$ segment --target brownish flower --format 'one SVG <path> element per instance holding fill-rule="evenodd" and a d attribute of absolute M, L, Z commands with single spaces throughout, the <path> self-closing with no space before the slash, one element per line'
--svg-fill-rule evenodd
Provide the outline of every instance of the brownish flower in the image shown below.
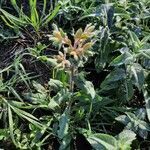
<path fill-rule="evenodd" d="M 68 37 L 66 33 L 60 28 L 59 28 L 55 25 L 54 24 L 55 31 L 54 29 L 53 34 L 50 38 L 53 42 L 60 45 L 61 46 L 63 46 L 64 52 L 59 52 L 59 55 L 55 56 L 55 58 L 59 64 L 59 67 L 63 67 L 63 68 L 71 66 L 70 62 L 66 59 L 66 54 L 72 55 L 76 61 L 83 58 L 85 56 L 93 55 L 92 54 L 92 52 L 88 50 L 93 46 L 94 42 L 88 42 L 89 38 L 91 38 L 96 35 L 95 26 L 91 25 L 93 24 L 88 24 L 83 31 L 80 27 L 80 29 L 78 29 L 74 35 L 74 41 L 73 45 L 71 41 Z"/>
<path fill-rule="evenodd" d="M 65 32 L 60 28 L 61 29 L 55 28 L 57 29 L 53 31 L 53 35 L 51 35 L 49 36 L 51 41 L 52 41 L 56 44 L 62 44 L 60 45 L 65 44 L 66 44 L 70 46 L 71 45 L 71 41 L 66 34 L 67 33 L 63 33 Z"/>
<path fill-rule="evenodd" d="M 74 59 L 77 60 L 80 58 L 81 58 L 86 54 L 87 54 L 88 51 L 86 50 L 89 50 L 92 46 L 94 43 L 90 42 L 87 43 L 83 45 L 78 45 L 78 48 L 71 48 L 70 51 L 70 55 L 73 55 Z"/>
<path fill-rule="evenodd" d="M 66 54 L 63 54 L 63 53 L 59 51 L 59 55 L 54 56 L 54 58 L 57 60 L 58 66 L 56 67 L 61 68 L 61 67 L 64 68 L 69 68 L 71 64 L 70 63 L 66 58 Z"/>

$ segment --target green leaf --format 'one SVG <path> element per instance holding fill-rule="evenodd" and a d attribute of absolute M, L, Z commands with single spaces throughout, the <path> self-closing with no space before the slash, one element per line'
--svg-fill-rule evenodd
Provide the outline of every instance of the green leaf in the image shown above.
<path fill-rule="evenodd" d="M 11 0 L 11 3 L 18 13 L 19 13 L 20 10 L 16 2 L 16 0 Z"/>
<path fill-rule="evenodd" d="M 67 113 L 68 112 L 64 112 L 61 116 L 59 120 L 59 130 L 57 131 L 58 135 L 59 138 L 62 139 L 68 134 L 69 124 L 69 119 Z"/>
<path fill-rule="evenodd" d="M 17 143 L 15 139 L 13 131 L 14 131 L 13 125 L 14 126 L 12 114 L 11 108 L 8 106 L 8 117 L 9 123 L 10 135 L 12 140 L 16 147 L 17 147 Z"/>
<path fill-rule="evenodd" d="M 133 140 L 135 139 L 136 135 L 133 131 L 127 130 L 125 130 L 119 134 L 116 138 L 108 134 L 99 133 L 97 134 L 91 134 L 89 133 L 87 137 L 87 139 L 88 141 L 95 150 L 121 150 L 119 149 L 125 150 L 129 150 L 131 149 L 130 145 L 131 146 Z"/>
<path fill-rule="evenodd" d="M 55 95 L 52 99 L 54 101 L 59 105 L 64 102 L 67 102 L 70 98 L 72 94 L 67 90 L 65 89 L 63 89 Z"/>
<path fill-rule="evenodd" d="M 23 95 L 26 100 L 32 102 L 32 104 L 41 104 L 42 105 L 43 104 L 44 105 L 48 103 L 49 99 L 49 98 L 46 93 L 42 92 L 44 93 L 24 93 Z"/>
<path fill-rule="evenodd" d="M 15 97 L 22 102 L 23 102 L 23 100 L 15 90 L 13 87 L 9 87 L 10 90 Z"/>
<path fill-rule="evenodd" d="M 142 40 L 141 39 L 142 45 L 143 45 L 150 40 L 150 35 L 145 36 Z"/>
<path fill-rule="evenodd" d="M 87 139 L 88 141 L 95 150 L 117 150 L 117 141 L 113 136 L 106 134 L 94 134 L 90 135 Z"/>
<path fill-rule="evenodd" d="M 5 102 L 9 105 L 7 106 L 11 107 L 11 109 L 19 116 L 27 120 L 31 123 L 35 125 L 37 127 L 41 129 L 44 127 L 41 123 L 38 122 L 38 119 L 31 114 L 25 111 L 15 107 L 10 104 L 11 103 L 6 102 L 6 99 Z M 10 118 L 11 123 L 12 122 L 12 118 Z M 11 117 L 11 111 L 10 113 L 11 110 L 9 112 Z M 12 129 L 12 124 L 11 127 Z"/>
<path fill-rule="evenodd" d="M 42 24 L 43 26 L 47 24 L 56 16 L 59 11 L 60 7 L 61 7 L 60 4 L 58 4 L 53 11 L 46 16 L 42 21 L 43 23 Z"/>
<path fill-rule="evenodd" d="M 33 81 L 33 85 L 36 90 L 40 93 L 46 93 L 47 91 L 43 86 L 35 81 Z"/>
<path fill-rule="evenodd" d="M 116 68 L 116 69 L 112 71 L 109 75 L 106 76 L 105 80 L 101 83 L 100 87 L 103 89 L 108 90 L 116 88 L 118 86 L 118 83 L 117 82 L 121 80 L 124 80 L 126 78 L 126 74 L 124 69 L 118 68 Z M 117 86 L 115 86 L 114 82 L 115 84 L 116 82 Z"/>
<path fill-rule="evenodd" d="M 131 72 L 133 76 L 134 82 L 134 84 L 139 88 L 137 89 L 141 90 L 144 84 L 145 79 L 144 75 L 144 71 L 141 65 L 137 63 L 134 63 L 131 67 Z"/>
<path fill-rule="evenodd" d="M 53 110 L 57 107 L 59 107 L 58 103 L 53 99 L 51 99 L 48 105 L 48 109 L 49 108 Z"/>
<path fill-rule="evenodd" d="M 53 67 L 55 67 L 59 64 L 57 64 L 57 60 L 52 58 L 48 58 L 47 56 L 40 56 L 36 59 L 38 59 L 42 61 L 46 62 Z"/>
<path fill-rule="evenodd" d="M 74 79 L 75 81 L 76 86 L 80 89 L 84 91 L 86 94 L 90 95 L 93 100 L 96 94 L 94 87 L 92 83 L 92 82 L 84 80 L 86 79 L 84 78 L 82 73 L 80 74 Z"/>
<path fill-rule="evenodd" d="M 114 16 L 115 14 L 115 16 L 119 16 L 126 19 L 130 19 L 130 13 L 123 8 L 117 7 L 116 7 Z"/>
<path fill-rule="evenodd" d="M 39 29 L 40 22 L 39 17 L 37 10 L 37 6 L 35 5 L 37 5 L 37 1 L 35 0 L 31 0 L 29 1 L 30 7 L 30 15 L 31 13 L 30 18 L 30 24 L 34 27 L 37 32 Z"/>
<path fill-rule="evenodd" d="M 109 46 L 110 42 L 109 44 L 109 35 L 110 37 L 109 29 L 107 28 L 102 28 L 100 33 L 100 37 L 99 42 L 100 42 L 98 50 L 98 55 L 95 60 L 94 62 L 95 64 L 96 70 L 99 72 L 105 67 L 107 62 L 108 62 L 109 57 L 108 57 L 111 51 L 112 51 L 112 47 L 110 50 Z"/>
<path fill-rule="evenodd" d="M 57 90 L 56 91 L 61 89 L 62 87 L 63 89 L 63 83 L 61 81 L 53 79 L 50 79 L 50 81 L 48 83 L 53 90 Z"/>
<path fill-rule="evenodd" d="M 86 93 L 90 95 L 92 99 L 94 99 L 96 94 L 94 87 L 92 83 L 93 82 L 87 81 L 85 81 L 85 85 L 84 86 Z"/>
<path fill-rule="evenodd" d="M 0 12 L 2 12 L 5 17 L 13 24 L 16 25 L 14 24 L 18 25 L 18 24 L 22 26 L 27 23 L 23 20 L 12 15 L 4 10 L 0 8 Z"/>
<path fill-rule="evenodd" d="M 113 60 L 110 64 L 110 66 L 119 66 L 125 64 L 130 64 L 134 59 L 132 55 L 133 54 L 128 53 L 130 52 L 126 52 L 122 54 Z"/>
<path fill-rule="evenodd" d="M 130 40 L 131 44 L 131 45 L 135 46 L 133 48 L 135 49 L 133 49 L 135 53 L 139 52 L 139 50 L 142 45 L 140 44 L 142 44 L 138 37 L 134 32 L 130 31 L 129 32 L 129 33 L 131 41 Z"/>
<path fill-rule="evenodd" d="M 5 128 L 6 129 L 0 129 L 0 141 L 8 138 L 9 136 L 9 129 Z"/>
<path fill-rule="evenodd" d="M 130 121 L 130 119 L 125 115 L 121 115 L 115 118 L 115 119 L 120 122 L 124 124 L 125 125 L 127 125 Z"/>
<path fill-rule="evenodd" d="M 146 102 L 146 110 L 149 122 L 150 122 L 150 96 L 147 89 L 145 87 L 143 90 L 145 102 Z"/>
<path fill-rule="evenodd" d="M 70 144 L 72 139 L 71 135 L 68 134 L 68 135 L 64 137 L 60 145 L 59 150 L 71 150 Z"/>
<path fill-rule="evenodd" d="M 131 150 L 131 147 L 132 141 L 136 139 L 136 134 L 133 132 L 129 130 L 125 130 L 119 134 L 118 137 L 118 144 L 120 149 L 123 150 Z"/>
<path fill-rule="evenodd" d="M 130 112 L 126 112 L 127 115 L 122 115 L 116 118 L 116 120 L 124 124 L 125 125 L 127 126 L 125 128 L 129 130 L 131 130 L 137 133 L 143 138 L 145 138 L 143 139 L 147 138 L 147 132 L 150 131 L 150 127 L 149 124 L 144 121 L 142 121 L 146 118 L 142 116 L 144 115 L 143 112 L 144 110 L 143 109 L 139 109 L 136 113 L 135 111 L 135 114 L 134 114 Z"/>

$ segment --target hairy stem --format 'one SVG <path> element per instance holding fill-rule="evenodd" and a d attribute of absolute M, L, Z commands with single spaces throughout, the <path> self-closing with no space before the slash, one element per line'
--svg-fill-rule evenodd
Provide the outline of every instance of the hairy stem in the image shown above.
<path fill-rule="evenodd" d="M 70 92 L 73 93 L 74 89 L 74 78 L 73 80 L 75 73 L 75 66 L 73 66 L 75 65 L 71 66 L 70 71 Z"/>

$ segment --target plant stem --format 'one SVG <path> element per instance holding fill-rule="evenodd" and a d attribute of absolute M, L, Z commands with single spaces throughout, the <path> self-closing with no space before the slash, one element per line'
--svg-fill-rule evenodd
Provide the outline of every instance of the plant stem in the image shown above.
<path fill-rule="evenodd" d="M 73 93 L 74 89 L 74 78 L 73 80 L 75 73 L 75 66 L 73 64 L 70 69 L 70 92 Z"/>
<path fill-rule="evenodd" d="M 75 75 L 75 67 L 73 64 L 70 68 L 70 89 L 71 95 L 70 100 L 68 104 L 68 109 L 69 111 L 68 112 L 70 113 L 70 110 L 73 102 L 72 95 L 73 97 L 74 87 L 74 79 L 73 79 Z"/>

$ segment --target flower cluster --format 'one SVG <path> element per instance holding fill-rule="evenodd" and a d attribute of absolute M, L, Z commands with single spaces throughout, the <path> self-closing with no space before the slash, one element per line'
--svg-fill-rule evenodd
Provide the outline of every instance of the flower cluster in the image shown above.
<path fill-rule="evenodd" d="M 71 63 L 69 59 L 68 61 L 66 56 L 73 56 L 74 60 L 77 62 L 80 60 L 82 60 L 82 58 L 87 56 L 91 54 L 90 48 L 91 49 L 95 41 L 89 40 L 96 35 L 95 26 L 90 24 L 88 24 L 83 31 L 81 28 L 77 30 L 75 34 L 73 34 L 74 40 L 73 42 L 69 39 L 66 33 L 60 28 L 58 28 L 55 24 L 54 26 L 54 30 L 52 35 L 50 36 L 50 40 L 56 45 L 63 46 L 63 53 L 59 51 L 59 54 L 53 57 L 57 60 L 57 63 L 59 64 L 58 67 L 64 67 L 62 68 L 70 67 Z"/>

